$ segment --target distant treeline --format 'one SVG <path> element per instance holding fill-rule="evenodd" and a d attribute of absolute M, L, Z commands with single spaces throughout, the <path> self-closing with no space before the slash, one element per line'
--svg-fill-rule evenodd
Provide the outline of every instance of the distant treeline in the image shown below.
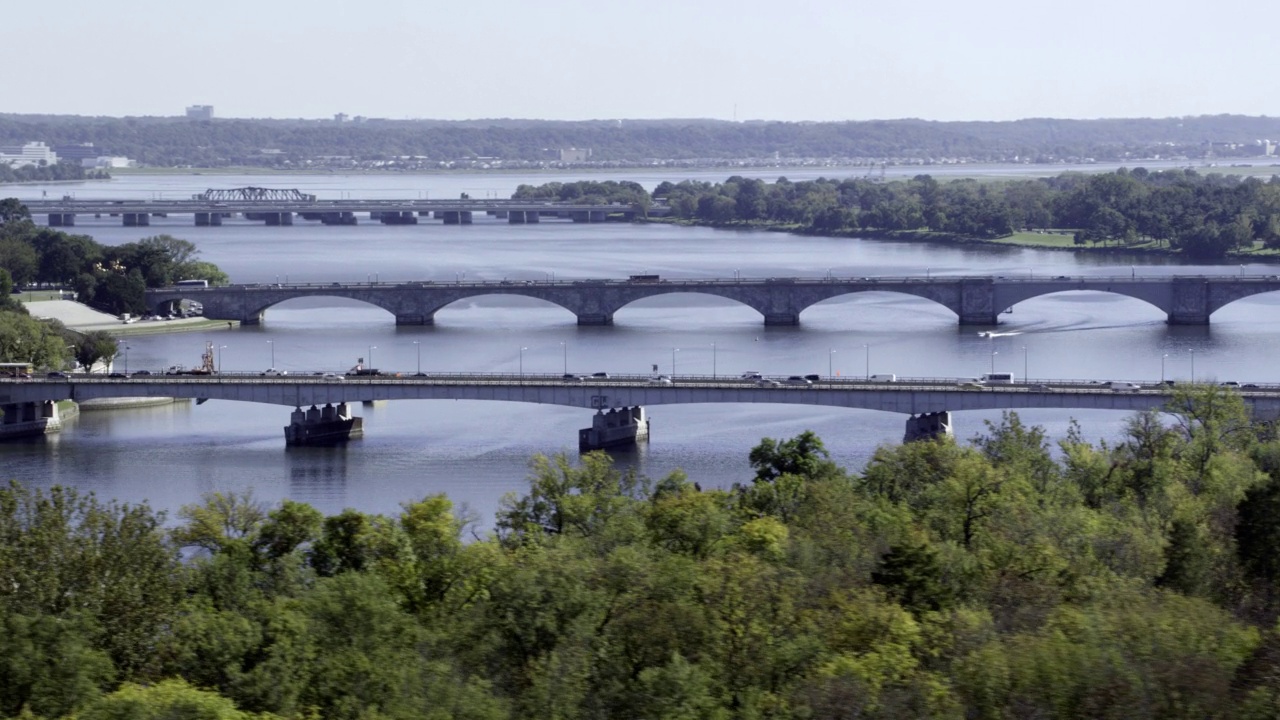
<path fill-rule="evenodd" d="M 333 156 L 369 161 L 411 156 L 440 160 L 491 158 L 503 161 L 545 162 L 558 160 L 560 148 L 590 148 L 592 162 L 639 162 L 654 159 L 835 158 L 864 160 L 949 158 L 1017 162 L 1053 162 L 1068 159 L 1122 160 L 1131 157 L 1248 157 L 1262 154 L 1258 138 L 1280 138 L 1280 119 L 1228 115 L 1157 119 L 1070 120 L 1032 119 L 1008 122 L 935 122 L 916 120 L 811 123 L 696 120 L 546 121 L 531 120 L 423 121 L 374 119 L 362 122 L 236 119 L 201 121 L 170 117 L 121 118 L 0 114 L 0 144 L 40 140 L 54 145 L 92 143 L 104 154 L 127 156 L 153 166 L 291 165 Z"/>
<path fill-rule="evenodd" d="M 1213 259 L 1260 246 L 1280 248 L 1280 178 L 1273 176 L 1269 181 L 1218 174 L 1201 175 L 1191 170 L 1149 171 L 1139 168 L 1099 174 L 1065 173 L 1055 177 L 995 182 L 960 180 L 940 182 L 928 175 L 887 183 L 864 179 L 826 179 L 792 182 L 783 177 L 772 183 L 734 175 L 721 184 L 701 181 L 661 182 L 649 197 L 637 183 L 588 181 L 519 187 L 513 197 L 558 199 L 592 203 L 667 203 L 676 218 L 711 225 L 744 224 L 785 227 L 805 232 L 835 235 L 917 231 L 961 240 L 999 238 L 1019 230 L 1064 229 L 1073 232 L 1077 244 L 1145 245 L 1175 250 L 1199 258 Z"/>
<path fill-rule="evenodd" d="M 78 164 L 67 162 L 60 162 L 55 164 L 38 166 L 31 165 L 15 168 L 5 164 L 0 164 L 0 184 L 22 182 L 39 182 L 96 179 L 103 179 L 111 177 L 106 171 L 98 170 L 87 171 Z"/>

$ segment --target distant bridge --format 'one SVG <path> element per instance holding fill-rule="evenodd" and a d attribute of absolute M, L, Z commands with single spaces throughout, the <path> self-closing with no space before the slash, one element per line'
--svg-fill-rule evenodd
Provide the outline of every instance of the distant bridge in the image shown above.
<path fill-rule="evenodd" d="M 477 212 L 505 219 L 511 224 L 537 223 L 544 219 L 564 219 L 582 223 L 603 222 L 611 218 L 631 220 L 646 213 L 645 206 L 629 204 L 593 204 L 546 200 L 490 199 L 401 199 L 397 200 L 365 199 L 318 200 L 315 196 L 292 190 L 274 190 L 262 188 L 242 188 L 231 190 L 210 190 L 186 200 L 84 200 L 72 199 L 23 201 L 33 216 L 45 215 L 50 227 L 74 227 L 78 216 L 120 216 L 124 226 L 148 226 L 153 216 L 192 215 L 196 226 L 221 226 L 224 218 L 238 216 L 276 226 L 292 225 L 296 217 L 329 225 L 353 225 L 359 223 L 358 212 L 373 221 L 389 225 L 418 224 L 419 219 L 435 218 L 447 225 L 471 224 Z"/>
<path fill-rule="evenodd" d="M 995 326 L 1001 313 L 1028 299 L 1068 291 L 1093 291 L 1117 294 L 1141 300 L 1165 312 L 1169 324 L 1206 325 L 1213 312 L 1234 301 L 1257 294 L 1280 291 L 1280 275 L 1228 276 L 1104 277 L 1047 277 L 959 276 L 688 279 L 657 280 L 648 275 L 639 280 L 469 281 L 433 281 L 309 284 L 253 284 L 206 288 L 174 287 L 146 291 L 147 308 L 156 314 L 182 299 L 201 301 L 206 317 L 257 325 L 269 307 L 298 297 L 341 297 L 367 302 L 394 314 L 397 325 L 432 325 L 436 312 L 457 301 L 484 295 L 516 295 L 544 300 L 573 312 L 579 325 L 611 325 L 616 311 L 640 299 L 671 293 L 696 293 L 727 298 L 752 308 L 763 316 L 765 325 L 797 325 L 802 311 L 824 300 L 860 292 L 889 292 L 922 297 L 954 311 L 962 325 Z"/>

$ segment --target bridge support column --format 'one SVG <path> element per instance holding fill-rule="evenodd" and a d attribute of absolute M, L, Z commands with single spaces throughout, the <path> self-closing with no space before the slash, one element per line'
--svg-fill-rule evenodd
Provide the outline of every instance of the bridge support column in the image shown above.
<path fill-rule="evenodd" d="M 327 403 L 322 410 L 314 405 L 304 412 L 299 406 L 292 412 L 290 425 L 284 427 L 284 432 L 287 445 L 302 446 L 327 445 L 343 442 L 363 435 L 363 419 L 358 416 L 352 416 L 346 403 L 341 403 L 336 406 Z"/>
<path fill-rule="evenodd" d="M 536 210 L 534 211 L 527 211 L 524 213 L 525 217 L 525 222 L 528 224 L 535 224 L 540 222 L 541 212 Z"/>
<path fill-rule="evenodd" d="M 596 211 L 594 210 L 589 212 L 589 222 L 594 223 L 601 223 L 606 221 L 606 211 Z"/>
<path fill-rule="evenodd" d="M 649 421 L 642 406 L 616 408 L 607 411 L 599 410 L 593 418 L 591 427 L 579 431 L 579 446 L 580 452 L 616 447 L 633 445 L 640 441 L 649 441 Z"/>
<path fill-rule="evenodd" d="M 353 212 L 345 211 L 340 212 L 330 212 L 322 213 L 319 219 L 323 225 L 357 225 L 357 218 Z"/>
<path fill-rule="evenodd" d="M 1208 325 L 1210 312 L 1209 308 L 1210 292 L 1208 283 L 1202 280 L 1186 279 L 1180 279 L 1174 278 L 1173 285 L 1172 309 L 1167 316 L 1167 322 L 1171 325 Z"/>
<path fill-rule="evenodd" d="M 256 314 L 250 315 L 241 318 L 239 321 L 242 326 L 254 326 L 262 324 L 262 316 L 261 312 Z"/>
<path fill-rule="evenodd" d="M 406 225 L 418 223 L 418 217 L 414 212 L 410 211 L 401 212 L 399 211 L 385 211 L 380 213 L 380 221 L 385 225 Z"/>
<path fill-rule="evenodd" d="M 222 213 L 203 213 L 199 212 L 195 213 L 194 224 L 201 227 L 208 226 L 222 226 Z"/>
<path fill-rule="evenodd" d="M 444 225 L 457 225 L 461 224 L 461 213 L 458 211 L 444 211 L 443 214 Z"/>
<path fill-rule="evenodd" d="M 460 211 L 460 224 L 467 225 L 473 224 L 473 211 Z"/>
<path fill-rule="evenodd" d="M 959 315 L 959 325 L 998 325 L 998 314 L 1004 309 L 995 307 L 994 283 L 990 279 L 962 280 L 959 289 L 958 307 L 951 307 Z"/>
<path fill-rule="evenodd" d="M 48 216 L 48 227 L 75 226 L 75 213 L 50 213 Z"/>
<path fill-rule="evenodd" d="M 35 402 L 7 403 L 0 406 L 3 417 L 0 421 L 0 439 L 37 436 L 60 431 L 63 426 L 56 401 L 37 401 Z"/>
<path fill-rule="evenodd" d="M 609 326 L 613 325 L 613 317 L 611 313 L 607 314 L 581 314 L 577 315 L 577 324 L 583 326 Z"/>
<path fill-rule="evenodd" d="M 122 213 L 122 224 L 126 227 L 145 227 L 150 225 L 150 215 L 147 213 Z"/>
<path fill-rule="evenodd" d="M 795 326 L 800 324 L 799 319 L 799 315 L 795 313 L 770 313 L 765 315 L 765 326 Z"/>
<path fill-rule="evenodd" d="M 571 218 L 574 223 L 586 223 L 590 222 L 590 213 L 586 211 L 573 211 L 571 214 Z"/>
<path fill-rule="evenodd" d="M 506 213 L 509 224 L 525 224 L 526 220 L 525 218 L 526 214 L 524 211 L 509 211 Z"/>
<path fill-rule="evenodd" d="M 921 440 L 931 440 L 946 436 L 952 436 L 952 426 L 950 413 L 946 410 L 934 413 L 924 413 L 918 416 L 911 416 L 906 423 L 903 443 Z"/>
<path fill-rule="evenodd" d="M 421 314 L 404 314 L 395 316 L 395 325 L 415 326 L 434 325 L 434 314 L 429 314 L 425 315 Z"/>
<path fill-rule="evenodd" d="M 264 214 L 265 223 L 269 226 L 292 226 L 294 217 L 292 212 L 270 212 Z"/>

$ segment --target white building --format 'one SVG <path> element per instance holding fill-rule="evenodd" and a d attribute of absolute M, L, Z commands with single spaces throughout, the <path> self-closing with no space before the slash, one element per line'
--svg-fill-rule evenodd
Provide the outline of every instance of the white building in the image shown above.
<path fill-rule="evenodd" d="M 195 105 L 186 107 L 185 114 L 188 119 L 197 120 L 212 120 L 214 115 L 214 108 L 210 105 Z"/>
<path fill-rule="evenodd" d="M 22 145 L 0 145 L 0 164 L 6 164 L 12 167 L 22 167 L 30 165 L 39 165 L 43 164 L 52 165 L 57 163 L 57 156 L 50 147 L 43 142 L 29 142 Z"/>
<path fill-rule="evenodd" d="M 100 156 L 96 158 L 86 158 L 81 160 L 81 166 L 86 169 L 130 168 L 136 165 L 135 161 L 126 157 Z"/>

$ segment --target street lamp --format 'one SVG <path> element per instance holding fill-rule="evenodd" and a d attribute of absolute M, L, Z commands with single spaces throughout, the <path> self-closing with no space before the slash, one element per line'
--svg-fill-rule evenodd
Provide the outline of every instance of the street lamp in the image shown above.
<path fill-rule="evenodd" d="M 266 340 L 270 348 L 271 357 L 271 361 L 269 367 L 274 370 L 275 368 L 274 343 L 272 340 Z"/>
<path fill-rule="evenodd" d="M 560 343 L 562 347 L 563 357 L 563 374 L 567 376 L 568 375 L 567 366 L 567 341 L 561 341 Z"/>
<path fill-rule="evenodd" d="M 126 343 L 117 342 L 118 347 L 123 345 L 125 362 L 124 363 L 124 374 L 127 375 L 129 374 L 128 367 L 128 353 L 130 346 Z"/>
<path fill-rule="evenodd" d="M 836 352 L 834 349 L 829 349 L 829 354 L 828 358 L 829 362 L 829 366 L 828 379 L 830 380 L 834 378 L 833 369 L 833 357 Z"/>
<path fill-rule="evenodd" d="M 372 369 L 374 366 L 372 351 L 376 349 L 376 346 L 369 346 L 368 353 L 368 368 Z"/>
<path fill-rule="evenodd" d="M 1024 356 L 1024 368 L 1023 381 L 1024 383 L 1029 382 L 1028 363 L 1028 351 L 1026 346 L 1023 346 L 1022 349 Z"/>
<path fill-rule="evenodd" d="M 994 374 L 995 372 L 995 357 L 999 352 L 994 350 L 991 353 L 991 373 Z"/>
<path fill-rule="evenodd" d="M 863 345 L 865 352 L 865 379 L 869 380 L 870 375 L 869 371 L 869 367 L 870 347 L 868 343 Z"/>
<path fill-rule="evenodd" d="M 712 342 L 711 346 L 713 353 L 713 380 L 717 379 L 717 360 L 716 343 Z"/>
<path fill-rule="evenodd" d="M 217 371 L 221 373 L 222 359 L 222 350 L 226 348 L 226 345 L 221 345 L 218 349 L 218 360 Z"/>
<path fill-rule="evenodd" d="M 523 378 L 523 352 L 529 348 L 521 346 L 519 353 L 519 375 L 522 382 Z"/>
<path fill-rule="evenodd" d="M 672 353 L 672 379 L 674 380 L 676 373 L 676 355 L 679 351 L 679 348 L 673 348 Z"/>
<path fill-rule="evenodd" d="M 1163 384 L 1165 380 L 1165 365 L 1168 355 L 1167 353 L 1162 355 L 1161 362 L 1161 383 Z"/>
<path fill-rule="evenodd" d="M 420 341 L 413 341 L 416 350 L 417 362 L 416 374 L 421 376 L 421 352 Z"/>
<path fill-rule="evenodd" d="M 1195 379 L 1195 375 L 1194 360 L 1195 354 L 1194 349 L 1190 349 L 1191 374 L 1191 381 L 1194 385 Z"/>

